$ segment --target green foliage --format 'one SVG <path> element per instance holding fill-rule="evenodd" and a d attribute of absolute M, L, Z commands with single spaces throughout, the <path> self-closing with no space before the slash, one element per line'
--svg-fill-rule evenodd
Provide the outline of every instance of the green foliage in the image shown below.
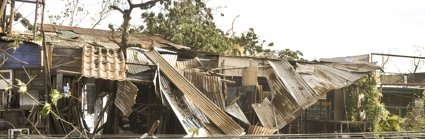
<path fill-rule="evenodd" d="M 233 36 L 231 39 L 232 44 L 236 44 L 241 46 L 244 49 L 243 54 L 248 55 L 255 56 L 260 54 L 266 50 L 268 51 L 272 51 L 269 49 L 264 49 L 264 43 L 266 43 L 266 40 L 261 40 L 257 34 L 255 32 L 253 28 L 249 28 L 248 32 L 244 33 L 243 33 L 239 36 Z M 273 43 L 269 43 L 270 44 L 266 45 L 270 47 L 274 45 Z"/>
<path fill-rule="evenodd" d="M 379 124 L 381 131 L 401 131 L 402 129 L 402 118 L 396 115 L 392 115 L 394 116 L 389 116 L 385 117 L 385 120 L 381 120 Z"/>
<path fill-rule="evenodd" d="M 18 92 L 23 94 L 26 93 L 27 93 L 27 85 L 25 83 L 18 79 L 14 79 L 17 81 L 18 91 Z"/>
<path fill-rule="evenodd" d="M 63 93 L 61 93 L 57 90 L 55 89 L 54 88 L 50 94 L 51 102 L 56 106 L 59 99 L 63 98 L 64 94 L 63 96 Z"/>
<path fill-rule="evenodd" d="M 144 31 L 145 33 L 153 35 L 157 34 L 176 43 L 192 47 L 192 49 L 208 52 L 219 53 L 229 55 L 243 56 L 244 55 L 268 58 L 286 58 L 290 60 L 300 60 L 303 55 L 300 51 L 292 51 L 288 49 L 280 51 L 271 50 L 265 47 L 274 46 L 274 43 L 266 43 L 266 40 L 261 40 L 260 38 L 255 32 L 253 28 L 249 28 L 248 31 L 237 36 L 226 34 L 221 30 L 217 28 L 213 20 L 214 19 L 210 8 L 208 8 L 203 0 L 179 0 L 175 1 L 163 1 L 160 8 L 162 12 L 149 11 L 142 14 L 142 18 L 144 18 L 145 26 L 139 27 L 139 29 Z"/>
<path fill-rule="evenodd" d="M 371 127 L 372 127 L 371 131 L 377 132 L 382 131 L 399 131 L 402 129 L 400 125 L 401 121 L 400 117 L 396 116 L 390 116 L 388 111 L 385 108 L 385 104 L 381 103 L 381 99 L 382 95 L 377 88 L 376 77 L 371 74 L 366 77 L 360 79 L 354 84 L 348 87 L 345 91 L 347 95 L 346 96 L 347 110 L 350 116 L 351 120 L 358 120 L 359 114 L 358 116 L 359 111 L 364 110 L 366 114 L 366 120 L 371 123 Z M 362 107 L 360 108 L 356 107 L 359 102 L 356 101 L 360 93 L 364 95 L 364 99 L 360 102 Z"/>
<path fill-rule="evenodd" d="M 46 103 L 43 107 L 40 112 L 43 117 L 44 115 L 44 117 L 48 115 L 51 111 L 51 105 L 48 103 Z"/>
<path fill-rule="evenodd" d="M 284 49 L 286 50 L 282 50 L 278 51 L 278 57 L 280 58 L 284 58 L 288 60 L 297 61 L 304 61 L 304 59 L 302 59 L 303 53 L 298 50 L 294 51 L 293 51 L 289 49 Z"/>
<path fill-rule="evenodd" d="M 389 114 L 389 113 L 385 108 L 384 104 L 381 101 L 382 94 L 378 91 L 377 86 L 376 77 L 373 75 L 368 75 L 368 76 L 358 81 L 358 85 L 360 88 L 360 90 L 364 91 L 363 94 L 365 95 L 364 100 L 362 103 L 365 107 L 366 117 L 367 120 L 372 123 L 372 130 L 375 131 L 382 131 L 382 129 L 379 123 L 385 121 Z"/>
<path fill-rule="evenodd" d="M 194 136 L 199 134 L 199 128 L 194 127 L 187 130 L 191 133 L 191 135 L 193 138 Z"/>
<path fill-rule="evenodd" d="M 425 114 L 424 110 L 425 100 L 425 90 L 422 94 L 422 96 L 418 98 L 417 104 L 409 106 L 409 110 L 405 118 L 405 121 L 403 126 L 406 130 L 411 131 L 419 131 L 425 129 Z"/>
<path fill-rule="evenodd" d="M 229 49 L 230 43 L 229 39 L 225 35 L 221 30 L 216 28 L 211 11 L 202 0 L 181 0 L 177 1 L 164 1 L 161 5 L 162 12 L 157 13 L 153 11 L 149 11 L 142 14 L 142 18 L 143 17 L 147 27 L 142 27 L 147 34 L 158 34 L 167 39 L 179 44 L 190 46 L 194 49 L 203 51 L 208 52 L 222 52 Z"/>
<path fill-rule="evenodd" d="M 13 42 L 8 44 L 8 47 L 13 48 L 13 50 L 15 50 L 20 47 L 18 46 L 23 43 L 23 38 L 21 36 L 17 35 L 18 36 L 12 35 L 11 36 L 7 36 L 11 38 Z"/>

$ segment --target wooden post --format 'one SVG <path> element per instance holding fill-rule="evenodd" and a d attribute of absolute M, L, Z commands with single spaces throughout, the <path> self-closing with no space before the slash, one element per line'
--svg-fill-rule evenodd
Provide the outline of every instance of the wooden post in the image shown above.
<path fill-rule="evenodd" d="M 39 0 L 36 0 L 35 16 L 34 22 L 33 37 L 34 40 L 36 38 L 37 26 L 38 11 L 39 4 Z"/>
<path fill-rule="evenodd" d="M 5 15 L 4 17 L 6 10 L 7 0 L 2 0 L 0 11 L 0 17 L 2 20 L 0 21 L 2 21 L 1 25 L 1 29 L 0 31 L 3 32 L 5 31 L 5 26 L 4 26 L 6 22 Z"/>
<path fill-rule="evenodd" d="M 11 0 L 10 9 L 10 14 L 8 28 L 8 33 L 9 35 L 12 34 L 12 29 L 14 17 L 15 5 L 15 0 Z"/>
<path fill-rule="evenodd" d="M 59 72 L 57 72 L 56 77 L 56 88 L 59 92 L 63 92 L 64 91 L 63 88 L 63 73 Z"/>

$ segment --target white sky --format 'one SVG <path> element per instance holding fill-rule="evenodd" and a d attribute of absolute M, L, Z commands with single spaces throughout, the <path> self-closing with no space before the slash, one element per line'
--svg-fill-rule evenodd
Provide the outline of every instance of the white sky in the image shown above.
<path fill-rule="evenodd" d="M 230 28 L 233 18 L 240 15 L 236 20 L 234 28 L 238 34 L 247 30 L 252 27 L 261 38 L 273 43 L 276 45 L 271 49 L 286 49 L 299 50 L 304 53 L 304 57 L 310 60 L 329 57 L 337 57 L 353 55 L 376 53 L 389 53 L 406 55 L 425 56 L 425 51 L 418 51 L 418 47 L 425 47 L 425 1 L 421 0 L 312 0 L 208 0 L 207 5 L 217 9 L 215 12 L 217 26 L 226 32 Z M 47 0 L 47 6 L 48 14 L 59 13 L 63 8 L 61 0 Z M 110 22 L 119 25 L 123 19 L 117 11 L 98 27 L 105 29 Z M 406 72 L 405 67 L 410 67 L 412 61 L 408 59 L 400 63 L 386 65 L 397 65 L 400 70 L 394 70 L 394 72 Z M 98 5 L 94 0 L 84 0 L 86 8 L 90 10 L 91 13 L 95 12 Z M 133 14 L 132 24 L 140 24 L 140 20 L 136 19 L 140 16 L 140 10 L 137 9 Z M 27 4 L 19 9 L 25 16 L 28 11 L 33 11 L 34 8 L 25 8 L 26 5 L 31 6 L 31 4 Z M 82 24 L 88 26 L 91 22 L 87 18 L 87 22 Z M 223 13 L 224 17 L 219 16 L 219 12 Z M 15 5 L 19 6 L 20 2 Z"/>

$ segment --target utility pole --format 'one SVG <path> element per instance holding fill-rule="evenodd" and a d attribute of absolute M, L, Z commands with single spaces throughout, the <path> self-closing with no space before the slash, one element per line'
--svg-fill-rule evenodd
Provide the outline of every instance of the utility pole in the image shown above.
<path fill-rule="evenodd" d="M 7 20 L 5 16 L 6 14 L 6 9 L 7 1 L 9 0 L 2 0 L 0 10 L 0 18 L 2 18 L 2 24 L 1 22 L 0 32 L 6 32 L 7 30 L 8 34 L 11 34 L 13 31 L 13 23 L 15 15 L 15 2 L 18 2 L 35 4 L 35 9 L 34 24 L 33 37 L 35 38 L 37 30 L 37 24 L 39 9 L 40 5 L 44 7 L 45 5 L 43 1 L 41 0 L 10 0 L 10 12 L 9 17 Z M 6 28 L 6 21 L 9 20 L 9 22 Z"/>

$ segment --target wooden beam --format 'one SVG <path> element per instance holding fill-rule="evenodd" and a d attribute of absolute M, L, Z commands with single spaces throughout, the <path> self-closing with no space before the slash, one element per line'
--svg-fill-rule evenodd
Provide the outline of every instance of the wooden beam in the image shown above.
<path fill-rule="evenodd" d="M 63 92 L 63 73 L 60 72 L 56 74 L 56 88 L 59 92 Z"/>
<path fill-rule="evenodd" d="M 8 33 L 9 35 L 12 34 L 12 30 L 13 32 L 12 28 L 14 19 L 15 7 L 15 0 L 11 0 L 10 7 L 11 7 L 10 9 L 9 20 L 8 29 Z"/>
<path fill-rule="evenodd" d="M 51 67 L 52 69 L 62 66 L 64 66 L 78 62 L 77 60 L 72 60 L 74 61 L 70 61 L 56 65 L 55 65 Z"/>

